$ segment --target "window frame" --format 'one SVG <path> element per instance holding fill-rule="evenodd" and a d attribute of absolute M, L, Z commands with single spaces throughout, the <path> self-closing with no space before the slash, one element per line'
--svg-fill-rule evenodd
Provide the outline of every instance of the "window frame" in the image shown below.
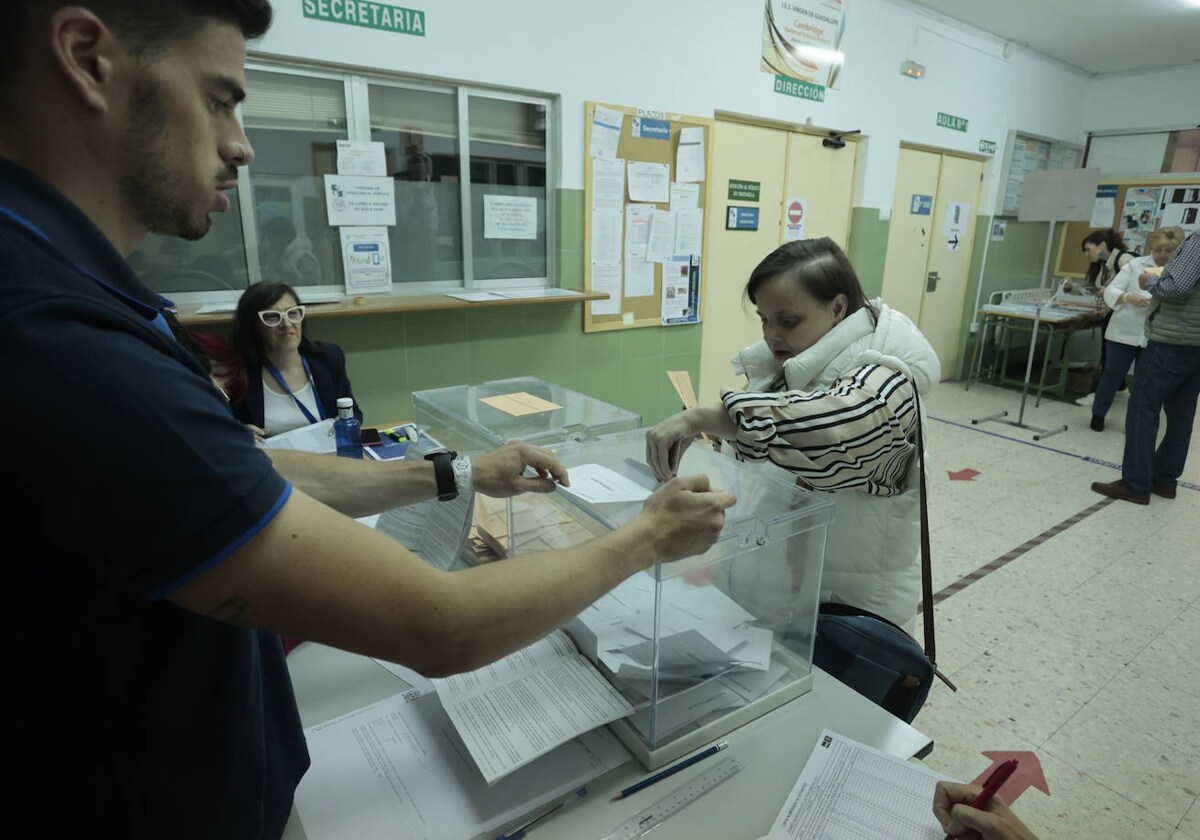
<path fill-rule="evenodd" d="M 430 80 L 375 70 L 283 60 L 261 56 L 250 56 L 245 69 L 288 76 L 310 77 L 342 82 L 346 113 L 345 140 L 370 141 L 372 132 L 368 90 L 371 85 L 454 95 L 457 112 L 457 144 L 460 161 L 459 208 L 463 273 L 461 280 L 440 280 L 394 283 L 390 295 L 398 298 L 423 295 L 522 288 L 554 288 L 558 270 L 558 185 L 560 181 L 560 95 Z M 544 200 L 546 257 L 546 276 L 494 279 L 475 278 L 473 231 L 471 212 L 471 173 L 469 99 L 473 97 L 543 106 L 546 116 L 546 179 Z M 254 164 L 238 169 L 238 200 L 248 279 L 253 283 L 262 281 L 260 249 L 253 194 Z M 233 303 L 242 292 L 216 291 L 173 292 L 171 299 L 180 303 Z M 345 297 L 345 283 L 303 287 L 306 296 Z M 241 103 L 237 109 L 238 120 L 245 123 Z"/>

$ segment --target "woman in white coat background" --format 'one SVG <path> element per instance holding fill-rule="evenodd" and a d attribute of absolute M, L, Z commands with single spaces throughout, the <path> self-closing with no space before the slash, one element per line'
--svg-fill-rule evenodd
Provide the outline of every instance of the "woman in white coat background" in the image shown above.
<path fill-rule="evenodd" d="M 1091 429 L 1098 432 L 1104 430 L 1105 420 L 1119 386 L 1147 343 L 1144 330 L 1152 299 L 1150 294 L 1141 289 L 1138 281 L 1143 272 L 1151 268 L 1165 266 L 1182 242 L 1185 235 L 1181 227 L 1176 226 L 1154 230 L 1146 238 L 1145 246 L 1150 254 L 1129 260 L 1110 283 L 1103 287 L 1103 299 L 1112 312 L 1104 332 L 1105 360 L 1101 377 L 1097 385 L 1092 407 Z"/>
<path fill-rule="evenodd" d="M 759 314 L 765 339 L 743 351 L 733 360 L 734 372 L 747 376 L 748 390 L 723 390 L 721 403 L 694 407 L 660 422 L 647 433 L 647 461 L 661 480 L 673 476 L 685 448 L 702 432 L 732 441 L 740 458 L 774 463 L 819 493 L 831 493 L 837 510 L 827 537 L 820 601 L 846 604 L 873 612 L 911 631 L 920 597 L 920 523 L 917 424 L 921 422 L 916 393 L 925 394 L 940 380 L 940 364 L 932 347 L 908 318 L 877 299 L 868 302 L 855 271 L 841 248 L 829 238 L 790 241 L 767 256 L 752 272 L 744 292 Z"/>

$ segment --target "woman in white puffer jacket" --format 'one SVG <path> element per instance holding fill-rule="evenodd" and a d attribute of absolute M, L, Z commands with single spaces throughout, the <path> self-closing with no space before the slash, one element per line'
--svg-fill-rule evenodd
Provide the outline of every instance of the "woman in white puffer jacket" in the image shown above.
<path fill-rule="evenodd" d="M 915 394 L 926 394 L 941 377 L 936 352 L 908 318 L 878 300 L 868 301 L 851 264 L 840 247 L 828 238 L 789 242 L 765 258 L 752 273 L 744 291 L 762 320 L 764 340 L 734 358 L 734 369 L 748 378 L 748 391 L 723 390 L 721 403 L 694 407 L 661 422 L 647 433 L 648 461 L 661 480 L 672 476 L 685 447 L 702 432 L 731 440 L 741 458 L 772 462 L 812 489 L 832 496 L 837 509 L 827 539 L 820 600 L 850 605 L 876 613 L 911 631 L 920 597 L 919 461 L 916 449 L 917 424 L 922 422 Z"/>

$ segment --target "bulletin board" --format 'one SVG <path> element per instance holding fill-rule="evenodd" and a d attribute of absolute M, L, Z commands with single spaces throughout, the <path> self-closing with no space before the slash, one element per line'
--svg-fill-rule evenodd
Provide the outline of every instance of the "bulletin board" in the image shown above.
<path fill-rule="evenodd" d="M 1098 192 L 1105 187 L 1117 186 L 1112 216 L 1105 225 L 1093 225 L 1089 220 L 1063 224 L 1055 273 L 1060 276 L 1083 277 L 1086 273 L 1089 263 L 1082 253 L 1081 242 L 1092 231 L 1108 227 L 1121 231 L 1127 239 L 1127 248 L 1145 253 L 1141 245 L 1145 235 L 1161 225 L 1181 225 L 1187 233 L 1200 229 L 1200 185 L 1193 181 L 1165 176 L 1159 180 L 1149 177 L 1131 180 L 1102 180 Z M 1151 208 L 1144 199 L 1149 190 L 1158 191 L 1158 199 Z"/>
<path fill-rule="evenodd" d="M 620 297 L 619 310 L 608 315 L 602 311 L 612 303 L 598 300 L 584 306 L 584 332 L 593 332 L 664 325 L 664 305 L 678 308 L 677 297 L 664 300 L 664 276 L 680 278 L 686 264 L 691 280 L 689 313 L 683 318 L 672 318 L 671 323 L 698 323 L 703 317 L 707 215 L 711 212 L 710 181 L 712 170 L 713 119 L 585 101 L 584 164 L 584 287 L 589 291 L 611 291 L 615 275 Z M 653 263 L 653 293 L 626 296 L 626 282 L 633 279 L 627 233 L 628 207 L 671 211 L 670 201 L 630 200 L 630 163 L 665 164 L 669 167 L 669 184 L 677 184 L 680 139 L 686 129 L 698 129 L 702 142 L 703 178 L 685 182 L 697 185 L 696 207 L 704 215 L 694 236 L 700 243 L 699 254 L 675 254 L 676 262 Z M 613 206 L 596 207 L 596 201 L 612 201 L 612 192 L 598 189 L 595 177 L 598 167 L 611 173 L 615 164 L 596 161 L 624 161 L 625 181 L 619 200 L 620 270 L 613 271 Z M 594 133 L 607 131 L 596 123 L 596 107 L 621 115 L 614 157 L 594 156 Z M 650 270 L 644 268 L 633 288 L 636 293 L 649 289 Z M 697 131 L 689 131 L 689 138 L 694 141 Z M 689 150 L 695 157 L 695 146 L 689 142 Z M 668 315 L 679 315 L 675 309 L 667 309 Z M 689 221 L 696 219 L 695 213 L 688 215 Z M 601 147 L 605 138 L 596 137 Z"/>

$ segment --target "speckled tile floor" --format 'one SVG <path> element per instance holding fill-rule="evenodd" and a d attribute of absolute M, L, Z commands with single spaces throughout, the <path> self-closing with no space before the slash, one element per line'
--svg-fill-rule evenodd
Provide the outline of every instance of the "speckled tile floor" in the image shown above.
<path fill-rule="evenodd" d="M 1200 431 L 1194 430 L 1189 464 L 1175 501 L 1154 497 L 1148 507 L 1112 501 L 978 581 L 946 597 L 937 606 L 939 664 L 960 686 L 956 694 L 937 682 L 914 725 L 936 740 L 926 764 L 959 779 L 974 780 L 991 765 L 981 751 L 1028 750 L 1038 754 L 1051 795 L 1029 788 L 1014 807 L 1040 838 L 1200 840 L 1200 531 Z M 1068 431 L 1034 443 L 1031 432 L 994 421 L 972 426 L 971 421 L 1005 409 L 1016 419 L 1021 394 L 984 385 L 942 384 L 925 403 L 930 416 L 931 524 L 935 590 L 941 589 L 1100 501 L 1089 484 L 1118 478 L 1124 440 L 1125 394 L 1119 395 L 1103 433 L 1090 431 L 1088 405 L 1027 401 L 1024 423 L 1045 428 L 1067 423 Z M 979 470 L 972 481 L 950 481 L 948 471 Z"/>

